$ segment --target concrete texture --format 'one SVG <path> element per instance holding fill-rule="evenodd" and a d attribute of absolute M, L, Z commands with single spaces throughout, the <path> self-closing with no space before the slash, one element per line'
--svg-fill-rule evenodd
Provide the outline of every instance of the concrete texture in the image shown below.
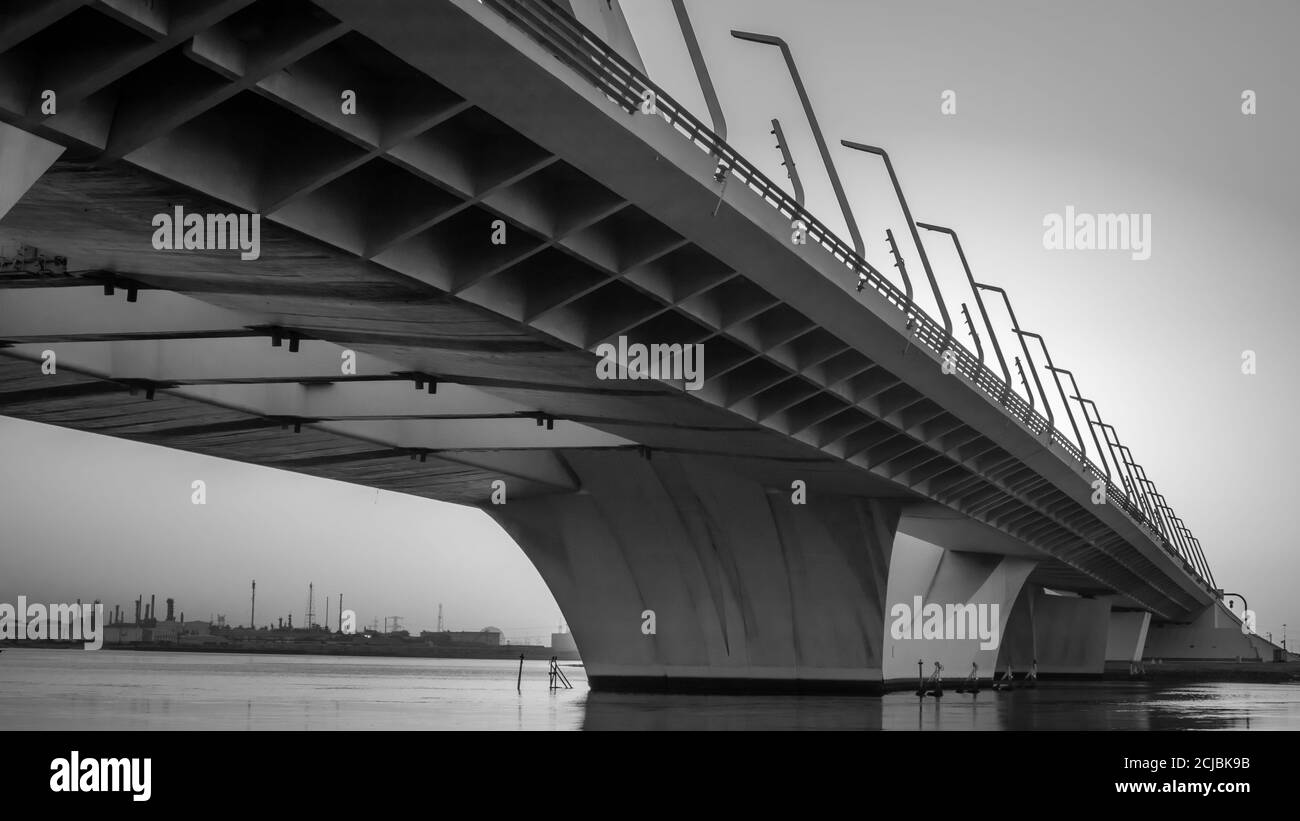
<path fill-rule="evenodd" d="M 524 549 L 556 597 L 577 642 L 594 688 L 853 690 L 872 691 L 880 688 L 884 604 L 890 550 L 901 510 L 897 502 L 815 495 L 802 505 L 793 503 L 789 491 L 770 492 L 753 480 L 717 469 L 702 459 L 657 454 L 648 460 L 625 452 L 571 454 L 569 462 L 585 491 L 484 507 Z M 643 633 L 644 611 L 655 611 L 655 633 Z"/>
<path fill-rule="evenodd" d="M 970 671 L 972 663 L 978 664 L 980 678 L 987 681 L 992 675 L 1013 606 L 1036 562 L 1022 558 L 950 551 L 900 533 L 895 543 L 890 568 L 883 668 L 888 682 L 915 681 L 918 675 L 917 660 L 923 661 L 924 676 L 932 674 L 936 660 L 942 664 L 944 679 L 963 679 Z M 925 604 L 948 605 L 971 604 L 997 607 L 996 634 L 998 646 L 983 649 L 979 638 L 952 639 L 894 638 L 891 629 L 895 620 L 889 613 L 895 606 L 903 605 L 912 611 L 915 596 L 920 596 Z"/>

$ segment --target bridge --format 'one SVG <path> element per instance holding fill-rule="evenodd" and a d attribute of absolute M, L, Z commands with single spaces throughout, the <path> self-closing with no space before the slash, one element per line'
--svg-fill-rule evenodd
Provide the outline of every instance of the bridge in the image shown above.
<path fill-rule="evenodd" d="M 0 29 L 0 414 L 481 508 L 518 542 L 558 600 L 597 688 L 872 690 L 915 679 L 917 662 L 1065 675 L 1099 675 L 1108 660 L 1257 656 L 1268 650 L 1226 607 L 1199 542 L 1038 333 L 994 327 L 985 302 L 1010 296 L 976 279 L 954 230 L 913 220 L 886 152 L 832 135 L 887 162 L 926 277 L 910 276 L 893 240 L 897 277 L 870 265 L 790 50 L 773 34 L 735 33 L 784 51 L 853 236 L 846 243 L 805 207 L 797 173 L 779 184 L 726 144 L 720 108 L 707 126 L 646 76 L 616 3 L 503 0 L 193 0 L 57 0 L 7 4 Z M 602 350 L 639 345 L 701 346 L 703 373 L 602 379 Z M 941 294 L 924 248 L 954 242 L 971 292 Z M 994 643 L 951 632 L 967 605 L 993 605 Z M 930 604 L 949 609 L 947 626 L 921 640 L 896 613 L 915 604 L 918 630 Z M 682 6 L 677 7 L 704 88 L 708 73 Z M 937 320 L 918 304 L 918 290 L 939 304 Z"/>

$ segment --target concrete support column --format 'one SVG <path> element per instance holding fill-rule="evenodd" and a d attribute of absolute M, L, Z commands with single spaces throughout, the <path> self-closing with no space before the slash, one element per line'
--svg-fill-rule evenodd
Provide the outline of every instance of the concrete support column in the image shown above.
<path fill-rule="evenodd" d="M 1243 632 L 1241 620 L 1219 600 L 1210 605 L 1188 624 L 1152 623 L 1147 637 L 1144 658 L 1166 661 L 1217 660 L 1230 661 L 1272 661 L 1274 648 L 1263 637 Z"/>
<path fill-rule="evenodd" d="M 942 665 L 944 679 L 966 678 L 973 663 L 977 664 L 980 678 L 985 681 L 991 678 L 1011 613 L 1025 581 L 1037 562 L 1031 559 L 993 554 L 950 551 L 902 534 L 896 540 L 890 568 L 885 636 L 884 670 L 887 683 L 900 684 L 917 682 L 919 660 L 926 677 L 933 673 L 936 660 Z"/>
<path fill-rule="evenodd" d="M 647 459 L 629 451 L 584 451 L 564 456 L 584 488 L 579 493 L 530 498 L 483 507 L 522 547 L 553 592 L 572 631 L 594 689 L 652 689 L 730 691 L 876 691 L 880 690 L 884 607 L 890 553 L 901 510 L 898 502 L 843 496 L 820 496 L 813 482 L 805 504 L 795 504 L 789 490 L 772 491 L 705 458 L 656 453 Z"/>
<path fill-rule="evenodd" d="M 1011 620 L 999 654 L 998 669 L 1003 672 L 1009 664 L 1018 676 L 1036 664 L 1039 676 L 1100 676 L 1104 671 L 1110 619 L 1110 601 L 1103 599 L 1094 599 L 1052 594 L 1037 586 L 1027 584 L 1013 608 Z"/>
<path fill-rule="evenodd" d="M 1143 611 L 1122 611 L 1112 609 L 1109 619 L 1105 660 L 1109 662 L 1141 662 L 1151 621 L 1151 613 Z"/>

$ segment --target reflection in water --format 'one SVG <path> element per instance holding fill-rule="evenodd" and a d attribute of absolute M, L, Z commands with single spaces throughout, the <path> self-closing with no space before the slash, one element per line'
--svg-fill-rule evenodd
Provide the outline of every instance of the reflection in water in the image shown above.
<path fill-rule="evenodd" d="M 587 699 L 584 729 L 690 730 L 703 729 L 814 730 L 818 729 L 909 730 L 1091 730 L 1252 729 L 1300 729 L 1300 686 L 1233 683 L 1169 686 L 1122 682 L 1042 683 L 1037 689 L 996 693 L 987 689 L 974 696 L 947 691 L 942 698 L 919 698 L 909 692 L 892 693 L 880 698 L 811 696 L 800 697 L 682 696 L 591 693 Z"/>
<path fill-rule="evenodd" d="M 1041 683 L 1038 689 L 968 695 L 947 691 L 942 699 L 920 699 L 908 691 L 881 696 L 729 696 L 590 693 L 582 667 L 565 665 L 575 690 L 549 692 L 544 661 L 525 664 L 521 692 L 516 692 L 517 661 L 290 656 L 7 648 L 0 660 L 0 729 L 417 729 L 764 730 L 809 729 L 899 730 L 1300 729 L 1300 685 L 1237 683 L 1162 685 L 1140 682 Z"/>
<path fill-rule="evenodd" d="M 590 730 L 744 730 L 833 729 L 878 730 L 882 727 L 881 698 L 865 696 L 733 696 L 642 694 L 589 692 L 587 696 L 583 728 Z"/>

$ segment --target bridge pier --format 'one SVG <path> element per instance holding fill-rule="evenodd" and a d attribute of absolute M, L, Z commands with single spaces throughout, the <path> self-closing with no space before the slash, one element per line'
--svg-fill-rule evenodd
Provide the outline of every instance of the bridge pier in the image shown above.
<path fill-rule="evenodd" d="M 1109 619 L 1105 658 L 1106 662 L 1123 662 L 1131 665 L 1142 661 L 1151 622 L 1151 614 L 1145 611 L 1117 610 L 1112 608 Z"/>
<path fill-rule="evenodd" d="M 1030 584 L 1024 587 L 1016 601 L 998 657 L 998 671 L 1005 670 L 1009 664 L 1018 676 L 1035 664 L 1039 675 L 1045 677 L 1062 676 L 1066 677 L 1099 676 L 1104 672 L 1110 620 L 1110 602 L 1105 599 L 1051 594 L 1039 586 Z"/>
<path fill-rule="evenodd" d="M 1220 600 L 1211 604 L 1187 624 L 1153 622 L 1147 636 L 1144 653 L 1144 659 L 1178 661 L 1211 660 L 1272 661 L 1274 647 L 1260 635 L 1243 633 L 1241 621 Z"/>
<path fill-rule="evenodd" d="M 523 548 L 555 596 L 575 637 L 594 690 L 877 692 L 882 688 L 882 644 L 889 559 L 902 507 L 897 501 L 809 493 L 806 504 L 795 504 L 790 491 L 772 492 L 755 480 L 724 470 L 707 458 L 657 453 L 646 459 L 629 450 L 570 452 L 565 457 L 584 489 L 578 493 L 532 497 L 483 507 Z"/>
<path fill-rule="evenodd" d="M 890 567 L 883 667 L 887 684 L 907 687 L 917 681 L 917 662 L 922 660 L 925 674 L 932 674 L 936 660 L 942 665 L 944 679 L 962 679 L 969 673 L 972 663 L 977 663 L 982 681 L 991 677 L 1010 618 L 1025 582 L 1037 561 L 1021 557 L 947 550 L 901 533 L 896 539 Z"/>
<path fill-rule="evenodd" d="M 593 689 L 699 692 L 878 692 L 915 683 L 920 659 L 928 676 L 938 660 L 947 679 L 963 679 L 975 662 L 984 681 L 1011 666 L 1020 677 L 1036 662 L 1039 675 L 1089 676 L 1103 673 L 1110 637 L 1128 625 L 1127 613 L 1112 619 L 1110 600 L 1051 594 L 1027 580 L 1039 561 L 1032 557 L 945 549 L 899 532 L 906 505 L 898 500 L 809 494 L 804 504 L 709 457 L 610 449 L 571 451 L 564 457 L 582 491 L 533 496 L 482 506 L 523 548 L 555 596 L 575 637 Z"/>

